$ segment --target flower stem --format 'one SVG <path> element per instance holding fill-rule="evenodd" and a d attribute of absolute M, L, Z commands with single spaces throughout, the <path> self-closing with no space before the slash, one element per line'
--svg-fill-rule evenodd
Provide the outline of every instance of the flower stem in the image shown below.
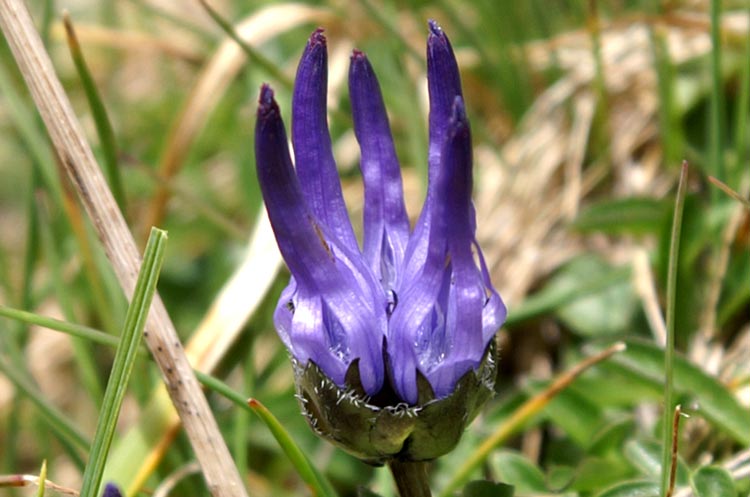
<path fill-rule="evenodd" d="M 427 462 L 406 462 L 393 460 L 388 464 L 397 486 L 400 497 L 431 497 L 431 492 L 429 486 L 427 474 Z"/>

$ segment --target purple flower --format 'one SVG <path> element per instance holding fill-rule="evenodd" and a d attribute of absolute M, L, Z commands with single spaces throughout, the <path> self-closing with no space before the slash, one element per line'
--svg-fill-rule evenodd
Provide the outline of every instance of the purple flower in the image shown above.
<path fill-rule="evenodd" d="M 111 483 L 107 483 L 102 493 L 102 497 L 123 497 L 119 489 L 116 484 L 109 482 Z"/>
<path fill-rule="evenodd" d="M 432 388 L 429 397 L 440 399 L 451 395 L 462 376 L 480 366 L 491 340 L 507 315 L 504 304 L 490 281 L 487 268 L 475 238 L 475 216 L 472 201 L 472 155 L 470 130 L 462 95 L 458 68 L 450 43 L 438 25 L 431 20 L 427 51 L 430 110 L 429 121 L 429 175 L 426 202 L 411 234 L 404 204 L 400 169 L 378 81 L 364 53 L 355 50 L 351 58 L 349 85 L 355 133 L 361 149 L 361 168 L 365 192 L 363 241 L 361 251 L 348 217 L 335 164 L 326 119 L 327 60 L 326 39 L 318 29 L 311 36 L 298 67 L 292 105 L 293 166 L 281 117 L 270 86 L 264 85 L 260 94 L 255 141 L 258 176 L 269 217 L 282 255 L 293 277 L 282 293 L 274 317 L 280 337 L 297 362 L 303 366 L 312 362 L 339 387 L 361 387 L 369 397 L 388 391 L 407 404 L 416 406 L 424 397 L 422 376 Z M 349 385 L 355 367 L 360 385 Z"/>

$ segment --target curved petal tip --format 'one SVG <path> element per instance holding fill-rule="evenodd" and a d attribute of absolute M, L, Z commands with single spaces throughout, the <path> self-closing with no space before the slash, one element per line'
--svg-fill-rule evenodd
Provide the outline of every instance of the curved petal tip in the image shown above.
<path fill-rule="evenodd" d="M 258 118 L 267 118 L 270 114 L 279 112 L 278 106 L 274 98 L 274 92 L 270 85 L 264 83 L 261 87 L 258 102 L 259 105 L 258 110 Z"/>
<path fill-rule="evenodd" d="M 442 29 L 436 20 L 432 19 L 428 19 L 428 25 L 430 30 L 430 34 L 436 36 L 444 36 L 443 30 Z"/>
<path fill-rule="evenodd" d="M 310 36 L 309 41 L 310 46 L 315 46 L 319 45 L 322 46 L 326 46 L 327 40 L 324 34 L 324 29 L 321 27 L 317 27 Z"/>

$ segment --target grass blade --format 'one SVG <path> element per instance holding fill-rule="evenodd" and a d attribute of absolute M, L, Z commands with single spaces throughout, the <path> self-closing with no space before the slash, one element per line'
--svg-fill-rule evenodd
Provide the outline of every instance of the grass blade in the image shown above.
<path fill-rule="evenodd" d="M 336 493 L 328 481 L 313 465 L 307 456 L 297 445 L 283 426 L 267 408 L 256 399 L 247 399 L 240 394 L 234 391 L 221 381 L 211 376 L 196 371 L 199 380 L 206 386 L 230 400 L 238 406 L 251 411 L 257 415 L 268 428 L 297 471 L 300 476 L 309 486 L 315 495 L 321 497 L 336 497 Z"/>
<path fill-rule="evenodd" d="M 239 36 L 232 24 L 226 20 L 205 0 L 199 0 L 202 6 L 218 26 L 233 40 L 238 44 L 249 60 L 255 63 L 286 89 L 291 89 L 293 85 L 293 81 L 275 64 L 261 53 L 256 50 L 249 44 Z"/>
<path fill-rule="evenodd" d="M 46 460 L 44 460 L 41 467 L 39 477 L 40 484 L 37 491 L 37 497 L 44 497 L 46 488 L 46 485 L 43 483 L 46 481 L 47 471 L 47 465 Z"/>
<path fill-rule="evenodd" d="M 711 41 L 712 45 L 711 56 L 711 77 L 712 83 L 710 104 L 710 158 L 711 162 L 710 169 L 717 178 L 724 180 L 726 179 L 724 163 L 723 145 L 724 133 L 724 96 L 722 90 L 722 79 L 721 68 L 722 58 L 721 35 L 720 31 L 721 27 L 721 0 L 711 0 L 710 4 L 711 26 Z M 716 200 L 715 192 L 712 192 L 712 199 Z"/>
<path fill-rule="evenodd" d="M 117 420 L 128 382 L 138 350 L 148 314 L 155 292 L 160 270 L 164 259 L 166 242 L 166 232 L 153 228 L 145 252 L 143 261 L 126 319 L 105 394 L 89 456 L 89 462 L 84 473 L 80 497 L 96 497 L 104 470 L 107 454 L 113 438 Z"/>
<path fill-rule="evenodd" d="M 125 196 L 122 179 L 117 159 L 117 146 L 114 132 L 105 107 L 86 63 L 71 20 L 67 12 L 63 12 L 63 21 L 66 32 L 68 46 L 92 113 L 95 125 L 99 138 L 104 160 L 104 168 L 108 182 L 114 197 L 121 211 L 126 212 Z"/>
<path fill-rule="evenodd" d="M 0 316 L 19 321 L 32 325 L 43 327 L 68 334 L 72 336 L 89 340 L 96 343 L 108 346 L 115 347 L 119 344 L 118 338 L 107 334 L 97 329 L 44 316 L 30 312 L 0 305 Z"/>
<path fill-rule="evenodd" d="M 4 357 L 0 356 L 0 371 L 11 382 L 18 392 L 26 396 L 37 408 L 44 419 L 49 425 L 60 437 L 78 448 L 84 449 L 89 446 L 89 442 L 86 436 L 61 412 L 45 398 L 23 373 L 8 363 Z"/>
<path fill-rule="evenodd" d="M 667 338 L 665 346 L 664 369 L 664 381 L 662 441 L 662 455 L 660 495 L 666 496 L 670 479 L 669 469 L 671 458 L 670 446 L 672 434 L 671 430 L 674 405 L 674 394 L 673 389 L 675 326 L 675 309 L 678 261 L 683 212 L 686 193 L 688 167 L 687 162 L 683 162 L 681 170 L 677 193 L 671 233 L 669 259 L 667 279 L 666 326 L 667 330 Z"/>

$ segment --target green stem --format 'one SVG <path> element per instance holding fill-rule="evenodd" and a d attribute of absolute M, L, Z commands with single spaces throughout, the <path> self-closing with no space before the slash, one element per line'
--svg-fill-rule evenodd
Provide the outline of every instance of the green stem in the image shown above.
<path fill-rule="evenodd" d="M 429 486 L 427 474 L 427 462 L 405 462 L 394 460 L 388 464 L 396 484 L 400 497 L 431 497 L 431 492 Z"/>

